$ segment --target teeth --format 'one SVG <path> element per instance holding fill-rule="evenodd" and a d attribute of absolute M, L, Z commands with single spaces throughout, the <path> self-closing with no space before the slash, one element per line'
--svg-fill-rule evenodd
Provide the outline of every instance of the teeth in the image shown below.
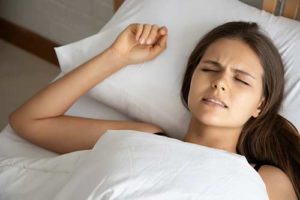
<path fill-rule="evenodd" d="M 224 107 L 226 106 L 224 105 L 222 105 L 224 104 L 216 100 L 212 99 L 206 99 L 204 100 L 209 101 L 220 105 Z"/>

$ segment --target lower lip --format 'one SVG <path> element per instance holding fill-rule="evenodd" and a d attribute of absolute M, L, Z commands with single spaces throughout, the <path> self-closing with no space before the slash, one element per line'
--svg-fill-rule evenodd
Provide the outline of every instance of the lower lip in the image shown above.
<path fill-rule="evenodd" d="M 213 107 L 217 107 L 225 109 L 225 107 L 216 103 L 208 101 L 202 100 L 202 102 L 206 105 Z"/>

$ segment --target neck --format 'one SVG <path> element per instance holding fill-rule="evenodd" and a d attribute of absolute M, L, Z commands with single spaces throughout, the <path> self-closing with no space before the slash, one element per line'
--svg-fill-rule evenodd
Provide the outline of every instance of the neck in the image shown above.
<path fill-rule="evenodd" d="M 213 148 L 224 150 L 232 153 L 236 153 L 236 148 L 239 137 L 241 132 L 241 128 L 223 127 L 210 126 L 205 124 L 203 124 L 198 121 L 192 116 L 188 131 L 183 140 L 185 142 L 193 143 Z"/>

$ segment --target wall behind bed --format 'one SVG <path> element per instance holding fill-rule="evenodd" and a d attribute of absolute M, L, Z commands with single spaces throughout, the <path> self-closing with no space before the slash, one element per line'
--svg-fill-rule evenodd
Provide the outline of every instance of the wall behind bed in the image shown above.
<path fill-rule="evenodd" d="M 53 41 L 59 44 L 66 44 L 86 37 L 99 31 L 99 27 L 101 27 L 110 19 L 113 14 L 113 0 L 20 0 L 0 0 L 0 17 L 32 31 Z"/>
<path fill-rule="evenodd" d="M 99 31 L 100 28 L 110 19 L 113 14 L 113 0 L 24 0 L 0 0 L 0 17 L 32 31 L 57 43 L 63 45 L 80 39 L 86 37 Z M 241 0 L 250 5 L 260 8 L 262 3 L 261 0 Z"/>
<path fill-rule="evenodd" d="M 260 0 L 240 0 L 243 2 L 258 8 L 261 9 L 262 7 L 262 1 Z"/>

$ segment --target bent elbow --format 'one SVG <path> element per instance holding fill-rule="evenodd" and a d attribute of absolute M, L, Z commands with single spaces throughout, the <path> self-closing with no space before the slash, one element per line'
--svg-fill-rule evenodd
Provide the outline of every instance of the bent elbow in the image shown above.
<path fill-rule="evenodd" d="M 9 116 L 9 124 L 14 131 L 15 133 L 24 138 L 24 136 L 30 132 L 28 128 L 29 123 L 30 124 L 29 120 L 21 116 L 20 116 L 14 112 L 12 112 Z"/>

